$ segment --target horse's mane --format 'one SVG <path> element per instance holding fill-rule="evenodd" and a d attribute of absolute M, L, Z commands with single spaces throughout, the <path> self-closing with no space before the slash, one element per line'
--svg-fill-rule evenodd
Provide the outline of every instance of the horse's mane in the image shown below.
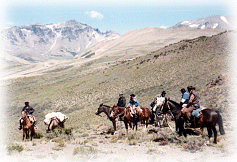
<path fill-rule="evenodd" d="M 111 107 L 107 105 L 102 104 L 99 106 L 104 106 L 108 108 L 112 108 Z"/>
<path fill-rule="evenodd" d="M 181 108 L 180 104 L 174 101 L 169 99 L 168 101 L 175 105 L 177 107 L 181 109 Z"/>

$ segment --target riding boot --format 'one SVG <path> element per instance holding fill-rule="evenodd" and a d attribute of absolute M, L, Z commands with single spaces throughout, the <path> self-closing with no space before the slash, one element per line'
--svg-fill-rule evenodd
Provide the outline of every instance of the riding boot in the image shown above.
<path fill-rule="evenodd" d="M 133 114 L 133 126 L 135 126 L 137 116 L 135 115 L 137 114 Z"/>
<path fill-rule="evenodd" d="M 22 126 L 20 122 L 20 126 L 18 128 L 20 131 L 22 128 Z"/>
<path fill-rule="evenodd" d="M 22 128 L 22 119 L 19 120 L 19 125 L 18 129 L 21 130 Z"/>

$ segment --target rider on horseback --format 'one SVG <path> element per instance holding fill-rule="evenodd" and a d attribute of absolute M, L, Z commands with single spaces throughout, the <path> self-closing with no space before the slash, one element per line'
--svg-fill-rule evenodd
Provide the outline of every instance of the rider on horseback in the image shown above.
<path fill-rule="evenodd" d="M 136 112 L 135 107 L 136 109 L 139 105 L 139 102 L 134 94 L 131 94 L 130 96 L 130 100 L 128 104 L 128 105 L 130 108 L 132 114 L 135 114 Z"/>
<path fill-rule="evenodd" d="M 34 111 L 34 110 L 29 104 L 29 102 L 25 102 L 25 106 L 23 107 L 22 111 L 25 111 L 33 124 L 35 127 L 36 121 L 36 120 L 34 116 L 32 115 Z M 22 128 L 22 126 L 23 118 L 21 118 L 20 117 L 19 122 L 20 125 L 18 129 L 21 130 Z"/>
<path fill-rule="evenodd" d="M 182 107 L 186 107 L 188 103 L 190 96 L 188 92 L 185 92 L 187 91 L 183 88 L 179 91 L 181 91 L 182 95 L 181 99 L 180 104 Z"/>
<path fill-rule="evenodd" d="M 200 98 L 198 93 L 196 92 L 195 87 L 191 86 L 187 87 L 187 88 L 190 95 L 190 98 L 187 104 L 187 106 L 182 108 L 181 112 L 185 115 L 186 115 L 187 118 L 190 122 L 191 115 L 192 115 L 197 118 L 199 117 L 199 112 L 201 111 L 200 104 Z"/>
<path fill-rule="evenodd" d="M 123 93 L 121 93 L 120 92 L 118 101 L 117 106 L 121 107 L 125 107 L 126 105 L 126 100 L 124 96 L 123 97 Z"/>

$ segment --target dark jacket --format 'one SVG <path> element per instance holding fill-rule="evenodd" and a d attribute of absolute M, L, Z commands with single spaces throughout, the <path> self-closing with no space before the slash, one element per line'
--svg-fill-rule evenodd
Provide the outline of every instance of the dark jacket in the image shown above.
<path fill-rule="evenodd" d="M 31 106 L 24 106 L 22 110 L 23 111 L 25 111 L 29 114 L 33 114 L 34 110 Z"/>
<path fill-rule="evenodd" d="M 124 107 L 126 106 L 126 101 L 125 97 L 120 97 L 118 100 L 117 106 Z"/>

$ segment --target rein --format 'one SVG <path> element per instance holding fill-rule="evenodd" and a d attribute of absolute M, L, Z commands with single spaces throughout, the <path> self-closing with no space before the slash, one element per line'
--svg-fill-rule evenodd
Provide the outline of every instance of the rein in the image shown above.
<path fill-rule="evenodd" d="M 173 119 L 174 117 L 174 116 L 170 108 L 169 103 L 168 105 L 168 109 L 172 117 Z"/>

